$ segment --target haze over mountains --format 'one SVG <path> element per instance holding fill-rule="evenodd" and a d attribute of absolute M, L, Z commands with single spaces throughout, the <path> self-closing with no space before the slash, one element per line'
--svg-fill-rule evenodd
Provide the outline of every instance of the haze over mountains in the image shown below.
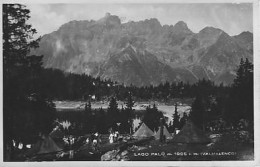
<path fill-rule="evenodd" d="M 142 21 L 122 23 L 118 16 L 108 14 L 107 12 L 106 16 L 96 21 L 72 21 L 61 26 L 57 31 L 44 35 L 37 50 L 32 51 L 32 54 L 40 55 L 44 55 L 44 68 L 57 68 L 67 72 L 80 73 L 85 73 L 103 79 L 109 79 L 128 85 L 133 84 L 137 86 L 149 85 L 150 84 L 157 85 L 165 81 L 174 82 L 182 81 L 193 83 L 202 78 L 209 79 L 217 83 L 231 84 L 233 80 L 241 58 L 248 58 L 252 63 L 253 59 L 253 34 L 250 32 L 244 32 L 235 36 L 230 36 L 222 30 L 212 27 L 206 27 L 196 34 L 190 30 L 185 22 L 180 21 L 174 25 L 161 25 L 159 21 L 153 18 Z"/>

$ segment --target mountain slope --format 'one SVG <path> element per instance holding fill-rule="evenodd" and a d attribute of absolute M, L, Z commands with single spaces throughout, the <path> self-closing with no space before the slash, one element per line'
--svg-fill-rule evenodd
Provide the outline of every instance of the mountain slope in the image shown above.
<path fill-rule="evenodd" d="M 176 81 L 195 82 L 196 78 L 188 71 L 184 69 L 173 69 L 169 66 L 158 61 L 156 57 L 152 54 L 145 50 L 138 50 L 129 44 L 127 47 L 118 53 L 111 55 L 111 57 L 108 61 L 104 63 L 102 67 L 103 71 L 99 72 L 98 76 L 104 79 L 110 78 L 111 79 L 125 84 L 126 85 L 135 84 L 133 85 L 143 86 L 151 84 L 156 85 L 161 84 L 159 83 L 169 81 L 171 82 Z"/>
<path fill-rule="evenodd" d="M 84 73 L 97 77 L 106 78 L 121 82 L 127 85 L 132 84 L 139 86 L 152 84 L 156 85 L 162 82 L 168 81 L 172 82 L 174 81 L 195 82 L 199 79 L 205 78 L 220 83 L 230 84 L 234 77 L 235 71 L 241 58 L 249 58 L 252 62 L 253 58 L 253 37 L 251 32 L 244 32 L 236 36 L 231 37 L 222 30 L 212 27 L 206 27 L 198 33 L 193 33 L 183 21 L 180 21 L 174 25 L 161 25 L 157 19 L 147 19 L 143 21 L 122 23 L 118 16 L 110 15 L 109 12 L 106 16 L 96 21 L 72 21 L 61 26 L 57 31 L 44 35 L 37 50 L 32 51 L 32 54 L 40 55 L 44 55 L 44 67 L 49 68 L 57 68 L 67 72 Z"/>

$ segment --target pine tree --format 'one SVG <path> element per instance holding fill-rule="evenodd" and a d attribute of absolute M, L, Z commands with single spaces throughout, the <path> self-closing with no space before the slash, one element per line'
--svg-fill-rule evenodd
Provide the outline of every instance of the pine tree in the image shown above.
<path fill-rule="evenodd" d="M 241 58 L 240 64 L 238 68 L 236 77 L 232 86 L 230 96 L 227 105 L 228 110 L 225 111 L 224 115 L 226 119 L 234 124 L 237 124 L 240 119 L 246 119 L 251 122 L 250 123 L 251 129 L 252 131 L 253 123 L 254 107 L 253 102 L 254 102 L 253 95 L 254 92 L 253 87 L 253 64 L 248 61 L 250 60 L 246 59 L 245 61 Z"/>
<path fill-rule="evenodd" d="M 173 129 L 177 129 L 175 128 L 179 129 L 180 127 L 180 122 L 179 118 L 180 120 L 180 115 L 178 113 L 177 108 L 177 104 L 175 104 L 175 111 L 173 115 Z"/>
<path fill-rule="evenodd" d="M 204 106 L 202 97 L 199 95 L 197 95 L 196 98 L 192 104 L 192 108 L 190 113 L 190 117 L 191 119 L 194 123 L 198 127 L 204 130 L 205 126 L 204 128 L 205 122 L 205 108 Z"/>
<path fill-rule="evenodd" d="M 90 133 L 91 129 L 93 129 L 94 123 L 94 117 L 93 112 L 91 106 L 91 102 L 90 100 L 85 104 L 85 108 L 82 119 L 84 120 L 82 120 L 83 124 L 83 128 L 86 133 Z"/>
<path fill-rule="evenodd" d="M 125 115 L 127 123 L 129 128 L 128 133 L 130 130 L 131 132 L 133 128 L 132 123 L 133 125 L 133 110 L 134 102 L 132 98 L 132 94 L 130 91 L 128 94 L 127 104 L 126 102 L 126 108 L 124 112 L 125 112 Z"/>
<path fill-rule="evenodd" d="M 132 111 L 133 110 L 132 107 L 134 106 L 134 102 L 132 98 L 132 93 L 130 92 L 129 91 L 126 105 L 126 108 Z"/>
<path fill-rule="evenodd" d="M 32 40 L 32 36 L 37 32 L 36 29 L 32 28 L 33 27 L 25 22 L 30 18 L 29 14 L 30 12 L 24 5 L 18 4 L 4 4 L 3 7 L 3 56 L 4 74 L 6 74 L 6 77 L 10 77 L 10 74 L 15 67 L 23 66 L 27 63 L 26 62 L 27 55 L 31 48 L 33 48 L 38 47 L 38 43 L 40 39 L 34 40 Z"/>
<path fill-rule="evenodd" d="M 108 128 L 106 124 L 106 115 L 104 110 L 102 109 L 104 108 L 100 108 L 98 111 L 98 114 L 97 114 L 95 123 L 97 128 L 97 130 L 99 133 L 103 133 L 103 134 L 107 133 L 107 130 Z"/>
<path fill-rule="evenodd" d="M 188 116 L 184 111 L 183 116 L 180 120 L 180 129 L 182 129 L 185 124 L 186 123 L 188 119 Z"/>
<path fill-rule="evenodd" d="M 120 120 L 119 119 L 119 113 L 118 104 L 115 97 L 112 97 L 109 104 L 107 111 L 108 117 L 108 122 L 111 127 L 116 128 L 116 122 L 117 124 Z"/>
<path fill-rule="evenodd" d="M 16 4 L 4 4 L 3 7 L 3 91 L 3 105 L 4 145 L 4 160 L 9 160 L 7 147 L 12 148 L 12 140 L 20 140 L 23 142 L 38 135 L 39 132 L 48 133 L 52 130 L 52 123 L 55 117 L 55 107 L 51 100 L 46 97 L 42 88 L 43 86 L 41 82 L 42 72 L 42 56 L 28 56 L 30 53 L 30 49 L 38 47 L 38 43 L 40 39 L 33 40 L 32 36 L 37 32 L 27 22 L 30 17 L 30 12 L 24 5 Z"/>
<path fill-rule="evenodd" d="M 236 74 L 236 78 L 234 80 L 233 87 L 237 87 L 243 84 L 245 75 L 245 71 L 244 66 L 245 68 L 245 63 L 243 59 L 244 58 L 241 58 L 239 67 Z"/>
<path fill-rule="evenodd" d="M 88 116 L 92 115 L 91 106 L 91 102 L 89 99 L 88 101 L 85 105 L 85 112 L 87 116 L 88 114 Z"/>
<path fill-rule="evenodd" d="M 158 128 L 160 124 L 160 118 L 163 118 L 163 116 L 162 112 L 159 112 L 158 109 L 154 103 L 153 108 L 152 108 L 149 106 L 147 107 L 144 115 L 142 121 L 143 122 L 151 129 L 154 130 L 158 130 Z"/>

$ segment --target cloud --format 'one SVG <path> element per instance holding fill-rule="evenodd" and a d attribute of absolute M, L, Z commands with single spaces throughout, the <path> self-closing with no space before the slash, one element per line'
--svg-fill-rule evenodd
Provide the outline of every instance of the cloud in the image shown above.
<path fill-rule="evenodd" d="M 44 35 L 44 34 L 52 32 L 56 30 L 63 24 L 69 21 L 69 17 L 68 19 L 65 14 L 58 14 L 56 13 L 52 10 L 50 10 L 50 5 L 44 5 L 40 4 L 42 5 L 27 5 L 31 12 L 31 17 L 29 21 L 29 23 L 33 25 L 33 27 L 37 30 L 39 35 Z"/>

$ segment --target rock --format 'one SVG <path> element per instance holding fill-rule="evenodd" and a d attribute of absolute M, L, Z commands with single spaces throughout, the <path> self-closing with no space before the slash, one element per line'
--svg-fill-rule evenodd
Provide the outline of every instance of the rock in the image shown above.
<path fill-rule="evenodd" d="M 117 162 L 118 161 L 121 159 L 120 155 L 117 155 L 116 158 Z"/>
<path fill-rule="evenodd" d="M 121 156 L 121 161 L 129 161 L 130 160 L 128 156 L 123 156 L 122 158 Z"/>
<path fill-rule="evenodd" d="M 101 161 L 110 161 L 116 159 L 118 152 L 117 150 L 114 150 L 110 151 L 101 156 Z"/>
<path fill-rule="evenodd" d="M 207 147 L 210 147 L 214 145 L 214 143 L 211 143 L 207 144 Z"/>
<path fill-rule="evenodd" d="M 124 156 L 128 154 L 128 151 L 126 150 L 122 152 L 121 155 L 122 156 Z"/>
<path fill-rule="evenodd" d="M 139 152 L 141 150 L 147 149 L 146 148 L 148 147 L 138 147 Z"/>

